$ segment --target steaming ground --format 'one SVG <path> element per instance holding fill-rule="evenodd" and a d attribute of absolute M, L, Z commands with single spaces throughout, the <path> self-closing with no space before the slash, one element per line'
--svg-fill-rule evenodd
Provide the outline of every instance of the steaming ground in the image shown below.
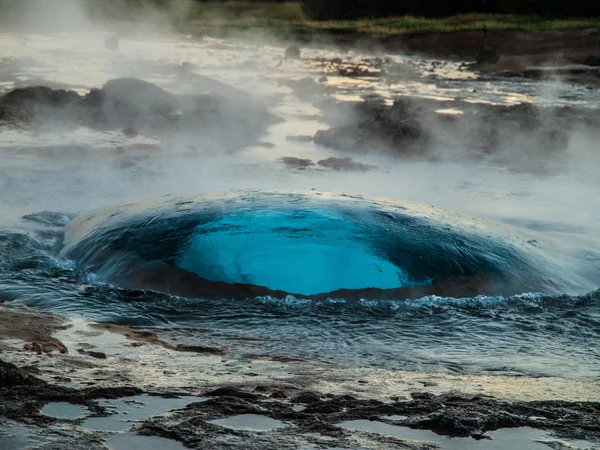
<path fill-rule="evenodd" d="M 356 161 L 378 167 L 367 171 L 337 171 L 317 165 L 297 171 L 281 163 L 280 158 L 293 157 L 316 161 L 345 154 L 307 142 L 288 140 L 287 136 L 310 135 L 328 128 L 312 98 L 300 97 L 287 85 L 290 80 L 321 77 L 325 71 L 318 59 L 341 56 L 334 50 L 303 49 L 303 60 L 285 60 L 282 46 L 176 36 L 122 36 L 118 52 L 104 48 L 105 33 L 57 33 L 53 34 L 0 34 L 0 85 L 5 92 L 19 86 L 46 85 L 84 93 L 110 79 L 124 76 L 142 78 L 176 94 L 198 93 L 198 75 L 208 76 L 249 92 L 266 103 L 272 113 L 284 120 L 268 129 L 262 144 L 224 153 L 205 145 L 201 135 L 193 138 L 161 137 L 150 133 L 129 137 L 119 130 L 2 127 L 0 137 L 0 203 L 2 228 L 19 229 L 21 215 L 47 210 L 77 213 L 134 198 L 171 194 L 192 194 L 240 189 L 313 189 L 376 196 L 423 203 L 505 222 L 539 234 L 553 250 L 551 255 L 572 277 L 576 288 L 568 294 L 584 294 L 597 288 L 600 271 L 600 206 L 594 136 L 583 132 L 572 134 L 561 171 L 530 173 L 487 162 L 414 161 L 365 152 L 351 155 Z M 296 351 L 298 342 L 303 342 L 302 353 L 327 357 L 335 354 L 350 361 L 397 368 L 454 370 L 499 370 L 570 375 L 575 359 L 580 363 L 573 375 L 588 376 L 598 369 L 598 354 L 588 350 L 597 339 L 593 331 L 597 304 L 595 297 L 588 310 L 576 311 L 582 300 L 573 296 L 555 311 L 557 300 L 534 297 L 531 302 L 520 299 L 470 299 L 464 303 L 441 299 L 443 313 L 424 300 L 424 309 L 416 313 L 394 306 L 375 305 L 369 314 L 371 325 L 361 330 L 361 312 L 370 305 L 350 305 L 338 316 L 327 306 L 315 313 L 307 303 L 259 298 L 244 306 L 206 303 L 215 316 L 207 319 L 217 335 L 258 339 L 262 325 L 271 327 L 274 343 L 259 346 L 281 353 Z M 513 104 L 525 101 L 543 105 L 569 105 L 596 108 L 600 105 L 600 92 L 562 83 L 484 78 L 451 62 L 438 63 L 389 54 L 396 66 L 407 70 L 384 80 L 378 77 L 344 78 L 330 71 L 322 85 L 336 90 L 331 95 L 339 101 L 355 101 L 375 95 L 387 102 L 406 95 L 430 99 L 460 98 L 466 101 L 495 104 Z M 160 297 L 153 309 L 141 304 L 120 304 L 120 295 L 102 287 L 80 305 L 46 297 L 49 292 L 72 292 L 55 279 L 46 289 L 36 290 L 15 279 L 4 288 L 21 299 L 16 303 L 33 304 L 64 313 L 80 313 L 91 319 L 120 321 L 130 325 L 152 326 L 185 323 L 190 302 Z M 519 344 L 533 316 L 523 318 L 522 329 L 497 343 L 488 339 L 509 329 L 514 305 L 523 302 L 526 313 L 547 312 L 524 350 L 527 358 L 519 359 Z M 439 330 L 439 322 L 422 322 L 422 328 L 404 334 L 391 331 L 406 320 L 431 314 L 445 314 L 447 330 Z M 568 326 L 564 342 L 543 334 L 562 313 L 582 316 Z M 299 316 L 296 327 L 305 331 L 286 341 L 289 330 L 279 319 Z M 387 350 L 405 339 L 405 353 Z M 494 331 L 492 315 L 502 316 L 503 323 Z M 369 56 L 352 52 L 342 57 L 357 60 Z M 525 147 L 511 149 L 522 158 L 528 153 Z M 108 296 L 114 304 L 111 311 L 102 310 Z M 557 355 L 554 362 L 547 361 L 549 354 Z M 478 369 L 468 367 L 478 358 Z M 207 324 L 192 321 L 193 327 Z M 387 319 L 376 320 L 380 313 Z"/>

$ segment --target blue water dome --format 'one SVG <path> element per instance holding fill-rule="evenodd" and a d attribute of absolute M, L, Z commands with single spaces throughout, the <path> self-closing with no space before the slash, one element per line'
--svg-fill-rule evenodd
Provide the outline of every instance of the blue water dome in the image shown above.
<path fill-rule="evenodd" d="M 196 227 L 175 260 L 175 265 L 210 281 L 251 284 L 295 294 L 311 295 L 345 289 L 379 288 L 388 289 L 411 285 L 408 276 L 379 250 L 370 244 L 369 227 L 337 210 L 280 208 L 263 210 L 249 209 L 217 216 Z"/>

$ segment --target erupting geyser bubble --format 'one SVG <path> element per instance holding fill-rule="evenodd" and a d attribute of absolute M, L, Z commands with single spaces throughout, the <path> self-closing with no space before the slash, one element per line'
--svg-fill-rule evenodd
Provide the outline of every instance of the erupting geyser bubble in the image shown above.
<path fill-rule="evenodd" d="M 272 210 L 262 208 L 236 212 L 215 220 L 200 224 L 192 233 L 186 247 L 174 261 L 177 266 L 212 281 L 260 285 L 272 289 L 308 295 L 334 291 L 340 289 L 358 289 L 372 287 L 387 289 L 403 287 L 413 283 L 402 268 L 392 262 L 388 257 L 370 238 L 368 228 L 362 223 L 344 215 L 342 211 L 310 210 L 292 207 Z"/>
<path fill-rule="evenodd" d="M 557 291 L 561 283 L 552 265 L 537 250 L 534 242 L 514 234 L 512 229 L 426 206 L 316 192 L 289 192 L 244 191 L 218 195 L 208 195 L 182 199 L 169 197 L 98 210 L 75 219 L 67 228 L 63 255 L 76 261 L 81 269 L 94 273 L 107 282 L 127 288 L 145 288 L 181 295 L 201 297 L 245 298 L 258 295 L 337 296 L 344 298 L 412 298 L 427 295 L 461 296 L 482 294 L 505 295 L 533 291 Z"/>

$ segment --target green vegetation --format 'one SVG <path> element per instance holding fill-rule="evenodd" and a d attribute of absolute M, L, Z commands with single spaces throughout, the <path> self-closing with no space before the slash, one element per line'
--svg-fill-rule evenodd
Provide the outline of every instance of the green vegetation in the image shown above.
<path fill-rule="evenodd" d="M 303 8 L 309 18 L 319 20 L 346 19 L 355 19 L 367 17 L 385 17 L 410 15 L 420 17 L 433 17 L 437 18 L 470 13 L 536 15 L 549 18 L 584 17 L 600 17 L 600 2 L 595 0 L 450 0 L 308 0 L 303 0 Z"/>
<path fill-rule="evenodd" d="M 75 5 L 82 5 L 91 19 L 118 22 L 130 22 L 175 24 L 182 32 L 232 34 L 257 31 L 289 38 L 308 38 L 325 34 L 356 37 L 365 36 L 381 38 L 414 34 L 480 30 L 485 23 L 490 30 L 503 30 L 540 31 L 576 29 L 600 29 L 600 10 L 597 17 L 556 19 L 530 14 L 468 13 L 458 14 L 447 17 L 427 17 L 435 11 L 440 13 L 458 10 L 475 10 L 483 4 L 486 10 L 499 9 L 512 10 L 518 7 L 527 10 L 539 7 L 540 15 L 568 4 L 573 13 L 589 9 L 593 12 L 600 9 L 600 0 L 491 0 L 306 0 L 294 2 L 273 0 L 267 1 L 139 0 L 76 0 L 72 2 L 57 0 L 0 0 L 0 24 L 6 28 L 21 22 L 35 26 L 34 18 L 45 17 L 51 22 L 71 17 Z M 400 14 L 389 16 L 392 11 L 406 11 L 409 7 L 416 9 L 416 5 L 429 12 L 425 14 Z M 316 7 L 323 9 L 319 16 L 327 15 L 336 16 L 336 20 L 317 20 L 307 15 L 307 11 L 314 15 Z M 373 13 L 370 17 L 339 20 L 339 16 L 369 16 L 369 12 Z M 64 4 L 73 5 L 71 9 L 64 11 Z"/>
<path fill-rule="evenodd" d="M 381 37 L 423 33 L 469 31 L 481 29 L 484 23 L 491 30 L 508 30 L 539 31 L 600 28 L 600 18 L 578 19 L 562 19 L 552 20 L 533 15 L 488 14 L 480 13 L 463 14 L 444 18 L 431 18 L 407 16 L 348 20 L 338 20 L 316 21 L 307 18 L 300 3 L 285 3 L 233 1 L 221 3 L 193 3 L 183 26 L 188 30 L 221 28 L 226 31 L 262 30 L 273 34 L 294 36 L 313 35 L 327 33 L 341 35 L 364 35 Z"/>

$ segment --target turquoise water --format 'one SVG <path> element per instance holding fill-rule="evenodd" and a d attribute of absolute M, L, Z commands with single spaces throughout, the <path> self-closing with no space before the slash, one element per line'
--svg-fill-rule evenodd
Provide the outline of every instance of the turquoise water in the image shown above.
<path fill-rule="evenodd" d="M 322 294 L 366 296 L 369 288 L 378 289 L 368 295 L 372 298 L 404 299 L 405 291 L 394 293 L 393 289 L 431 286 L 429 293 L 491 294 L 512 295 L 530 291 L 557 292 L 561 285 L 568 287 L 564 271 L 542 254 L 539 241 L 512 234 L 513 229 L 425 206 L 310 192 L 241 191 L 220 196 L 201 196 L 185 198 L 166 197 L 96 211 L 78 218 L 68 225 L 62 256 L 76 262 L 78 267 L 97 276 L 101 280 L 126 288 L 145 288 L 189 296 L 229 297 L 228 290 L 211 289 L 211 282 L 265 287 L 281 294 L 312 296 Z"/>
<path fill-rule="evenodd" d="M 234 355 L 263 354 L 339 360 L 351 364 L 391 369 L 519 375 L 595 376 L 600 366 L 600 291 L 571 293 L 571 281 L 577 279 L 576 266 L 556 263 L 554 245 L 520 230 L 420 205 L 322 193 L 242 191 L 184 198 L 166 197 L 93 211 L 76 218 L 64 228 L 65 215 L 46 215 L 23 222 L 23 229 L 0 230 L 0 295 L 14 305 L 25 305 L 61 314 L 81 314 L 88 319 L 156 329 L 182 343 L 227 347 Z M 248 288 L 256 283 L 282 291 L 255 295 Z M 168 291 L 183 284 L 191 287 L 184 296 Z M 230 283 L 252 283 L 232 292 Z M 443 292 L 460 286 L 460 296 Z"/>
<path fill-rule="evenodd" d="M 193 231 L 186 249 L 181 252 L 174 264 L 211 281 L 252 284 L 293 293 L 308 295 L 334 291 L 340 289 L 380 288 L 387 289 L 409 286 L 414 284 L 402 268 L 395 265 L 369 240 L 369 230 L 364 224 L 354 221 L 337 211 L 317 211 L 292 209 L 281 211 L 248 211 L 230 214 L 216 220 L 201 224 Z"/>

